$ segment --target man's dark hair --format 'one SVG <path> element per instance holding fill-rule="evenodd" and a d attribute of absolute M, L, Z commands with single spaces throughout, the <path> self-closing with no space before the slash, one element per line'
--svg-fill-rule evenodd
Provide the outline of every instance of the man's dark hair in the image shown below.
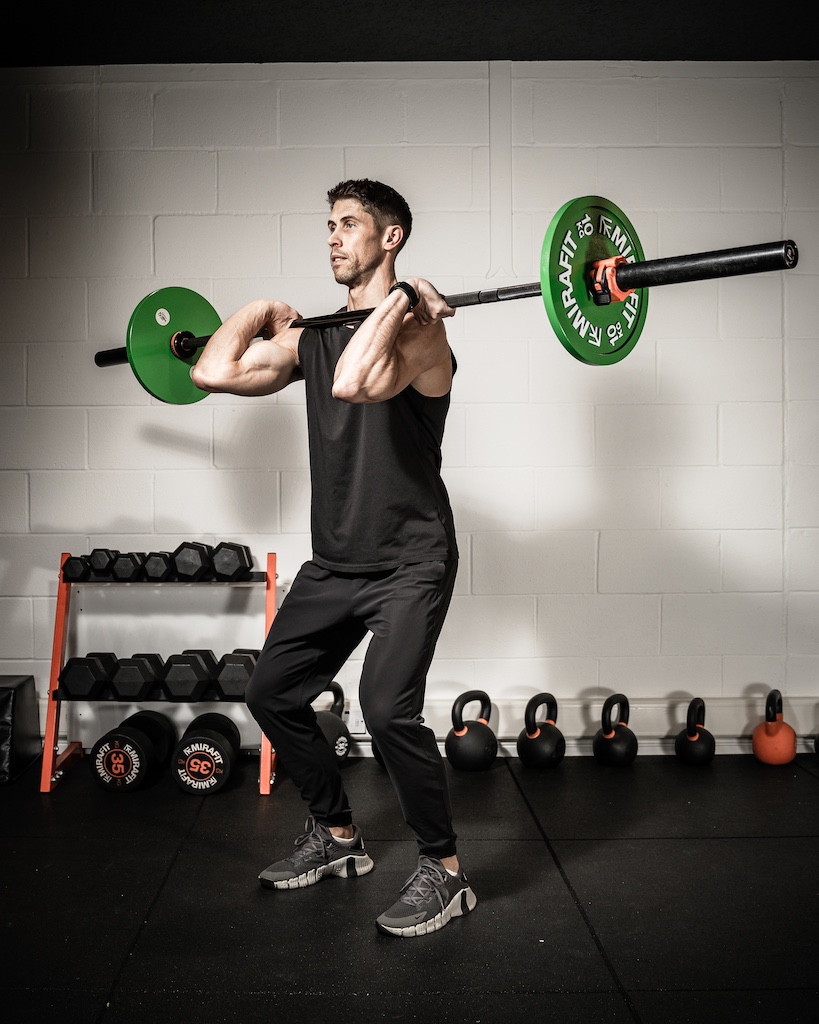
<path fill-rule="evenodd" d="M 367 179 L 351 179 L 340 183 L 328 191 L 327 198 L 331 208 L 338 200 L 349 199 L 357 200 L 373 218 L 379 231 L 391 224 L 399 224 L 403 230 L 403 239 L 397 251 L 404 245 L 410 234 L 412 226 L 412 214 L 406 201 L 395 189 L 380 182 Z"/>

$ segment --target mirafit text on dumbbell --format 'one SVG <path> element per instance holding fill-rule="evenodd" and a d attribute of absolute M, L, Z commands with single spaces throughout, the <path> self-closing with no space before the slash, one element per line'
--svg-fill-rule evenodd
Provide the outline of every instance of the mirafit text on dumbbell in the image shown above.
<path fill-rule="evenodd" d="M 187 789 L 206 792 L 215 788 L 225 770 L 226 760 L 220 748 L 209 741 L 193 737 L 185 743 L 178 754 L 177 776 L 179 782 Z"/>

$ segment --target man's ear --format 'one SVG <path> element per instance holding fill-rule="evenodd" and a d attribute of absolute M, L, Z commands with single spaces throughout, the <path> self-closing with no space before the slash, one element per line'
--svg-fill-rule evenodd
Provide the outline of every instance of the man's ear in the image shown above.
<path fill-rule="evenodd" d="M 383 243 L 385 249 L 390 250 L 394 250 L 399 247 L 404 237 L 404 233 L 402 227 L 397 224 L 390 225 L 385 229 Z"/>

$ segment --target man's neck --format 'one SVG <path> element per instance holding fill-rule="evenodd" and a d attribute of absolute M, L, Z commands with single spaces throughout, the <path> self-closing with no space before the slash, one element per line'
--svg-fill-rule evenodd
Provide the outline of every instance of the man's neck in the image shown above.
<path fill-rule="evenodd" d="M 347 309 L 352 310 L 374 308 L 385 298 L 392 286 L 397 281 L 393 265 L 385 265 L 376 270 L 366 282 L 360 282 L 350 287 L 348 294 Z"/>

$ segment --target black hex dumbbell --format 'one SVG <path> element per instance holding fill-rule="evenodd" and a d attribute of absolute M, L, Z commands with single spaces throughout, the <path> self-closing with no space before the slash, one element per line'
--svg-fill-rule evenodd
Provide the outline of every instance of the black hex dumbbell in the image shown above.
<path fill-rule="evenodd" d="M 88 579 L 91 574 L 91 566 L 86 555 L 78 555 L 80 556 L 69 555 L 64 562 L 62 566 L 62 577 L 64 581 L 71 582 L 82 582 Z"/>
<path fill-rule="evenodd" d="M 173 566 L 174 576 L 180 582 L 197 582 L 212 579 L 211 559 L 214 549 L 209 545 L 199 542 L 184 542 L 176 548 L 171 557 Z"/>
<path fill-rule="evenodd" d="M 177 732 L 171 720 L 166 716 L 154 711 L 141 711 L 126 719 L 117 727 L 102 736 L 92 748 L 89 762 L 95 778 L 107 790 L 119 792 L 129 792 L 135 790 L 160 772 L 167 764 L 177 738 Z"/>
<path fill-rule="evenodd" d="M 99 580 L 107 580 L 112 578 L 112 571 L 114 563 L 120 552 L 116 550 L 101 548 L 93 548 L 88 558 L 91 569 L 92 578 Z"/>
<path fill-rule="evenodd" d="M 138 653 L 129 658 L 120 659 L 111 679 L 110 687 L 114 700 L 138 702 L 150 699 L 152 693 L 158 686 L 164 664 L 163 660 L 159 654 L 151 653 Z"/>
<path fill-rule="evenodd" d="M 240 733 L 234 722 L 225 716 L 217 713 L 208 713 L 198 717 L 191 722 L 176 747 L 172 759 L 171 772 L 178 785 L 187 792 L 199 795 L 210 794 L 222 788 L 228 780 L 240 752 Z"/>
<path fill-rule="evenodd" d="M 219 698 L 223 700 L 234 701 L 243 701 L 245 697 L 245 691 L 255 666 L 259 651 L 237 649 L 230 653 L 226 653 L 219 661 L 216 672 L 216 687 Z"/>
<path fill-rule="evenodd" d="M 167 582 L 173 580 L 174 576 L 174 572 L 171 553 L 164 551 L 155 551 L 147 554 L 143 567 L 143 576 L 146 581 L 155 582 Z"/>
<path fill-rule="evenodd" d="M 195 702 L 205 699 L 205 695 L 214 686 L 216 662 L 212 652 L 187 651 L 180 654 L 171 655 L 166 661 L 161 673 L 162 688 L 168 700 L 182 702 Z"/>
<path fill-rule="evenodd" d="M 211 566 L 213 575 L 216 580 L 233 582 L 246 578 L 252 567 L 252 557 L 250 549 L 246 546 L 231 542 L 221 542 L 213 550 L 211 558 Z"/>
<path fill-rule="evenodd" d="M 146 557 L 146 553 L 136 552 L 125 552 L 117 555 L 111 567 L 111 576 L 115 582 L 135 582 L 142 579 Z"/>
<path fill-rule="evenodd" d="M 63 699 L 98 700 L 104 697 L 117 666 L 118 661 L 115 654 L 108 652 L 91 652 L 82 657 L 72 657 L 67 660 L 59 675 L 59 696 Z"/>

